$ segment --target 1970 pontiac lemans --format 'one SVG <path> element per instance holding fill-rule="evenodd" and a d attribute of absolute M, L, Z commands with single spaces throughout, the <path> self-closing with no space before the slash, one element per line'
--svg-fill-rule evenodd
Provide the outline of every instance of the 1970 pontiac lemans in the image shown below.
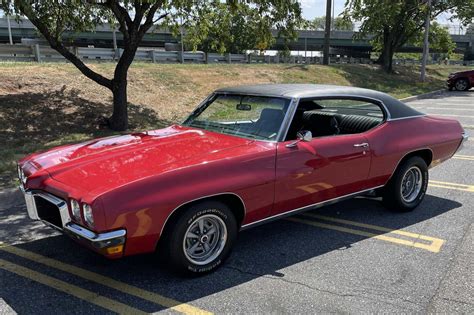
<path fill-rule="evenodd" d="M 196 274 L 208 272 L 217 268 L 229 254 L 239 231 L 275 219 L 352 197 L 373 192 L 381 196 L 385 205 L 396 211 L 411 211 L 423 200 L 428 184 L 428 170 L 453 156 L 467 137 L 458 121 L 426 115 L 383 93 L 358 88 L 316 85 L 256 85 L 221 89 L 214 92 L 181 124 L 162 129 L 100 139 L 61 147 L 26 157 L 19 162 L 18 171 L 30 218 L 41 221 L 67 234 L 80 243 L 109 258 L 159 251 L 176 269 Z"/>

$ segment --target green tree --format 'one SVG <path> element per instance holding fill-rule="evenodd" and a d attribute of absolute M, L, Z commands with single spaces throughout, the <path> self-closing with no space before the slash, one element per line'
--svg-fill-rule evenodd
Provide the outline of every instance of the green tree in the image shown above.
<path fill-rule="evenodd" d="M 128 126 L 127 95 L 127 80 L 128 70 L 134 59 L 138 47 L 144 35 L 153 27 L 169 27 L 176 30 L 183 17 L 189 23 L 206 22 L 210 13 L 216 5 L 221 5 L 219 0 L 91 0 L 85 1 L 69 0 L 32 1 L 28 0 L 3 0 L 0 4 L 0 8 L 9 13 L 26 16 L 30 20 L 49 43 L 52 48 L 56 50 L 74 65 L 79 71 L 90 79 L 110 90 L 113 96 L 113 112 L 109 120 L 109 127 L 115 130 L 126 130 Z M 123 37 L 123 52 L 118 61 L 112 78 L 108 78 L 92 69 L 73 53 L 62 39 L 62 34 L 66 31 L 82 32 L 95 30 L 96 26 L 106 22 L 116 24 Z M 257 19 L 262 29 L 266 25 L 273 25 L 284 35 L 294 32 L 292 21 L 301 15 L 300 4 L 281 0 L 248 0 L 244 2 L 250 12 L 252 17 Z M 242 5 L 238 0 L 228 0 L 224 5 L 227 9 L 230 18 L 239 13 Z M 210 27 L 202 27 L 199 34 L 194 35 L 193 42 L 197 45 L 205 40 L 211 29 Z M 214 37 L 214 46 L 218 47 L 227 40 L 224 36 Z"/>
<path fill-rule="evenodd" d="M 301 9 L 298 2 L 288 1 L 273 1 L 273 5 L 263 5 L 256 9 L 253 3 L 243 1 L 236 4 L 233 10 L 229 10 L 228 5 L 219 1 L 215 1 L 211 5 L 204 7 L 198 6 L 199 14 L 196 18 L 186 19 L 183 24 L 186 31 L 185 43 L 195 50 L 199 49 L 208 52 L 212 51 L 222 53 L 228 52 L 233 53 L 240 53 L 246 50 L 266 50 L 274 43 L 275 39 L 272 30 L 276 31 L 276 35 L 282 37 L 287 41 L 297 39 L 297 31 L 300 27 L 303 21 L 301 17 Z"/>
<path fill-rule="evenodd" d="M 342 31 L 352 31 L 354 30 L 354 26 L 353 22 L 349 19 L 341 17 L 337 17 L 331 22 L 332 28 L 333 30 Z M 306 21 L 306 29 L 311 30 L 316 30 L 323 31 L 325 28 L 326 16 L 321 16 L 323 17 L 316 17 L 312 20 L 310 20 Z"/>
<path fill-rule="evenodd" d="M 343 13 L 344 17 L 363 22 L 356 37 L 361 38 L 371 35 L 373 39 L 374 48 L 380 52 L 379 62 L 385 71 L 392 72 L 392 62 L 394 53 L 401 47 L 407 43 L 414 40 L 422 31 L 424 27 L 424 21 L 428 10 L 426 0 L 346 0 L 345 9 Z M 453 18 L 457 18 L 466 23 L 470 22 L 474 16 L 474 0 L 432 0 L 432 6 L 430 12 L 430 19 L 433 20 L 440 14 L 444 12 L 448 12 L 452 13 Z"/>
<path fill-rule="evenodd" d="M 449 30 L 444 26 L 435 21 L 430 24 L 429 37 L 430 49 L 437 52 L 444 53 L 449 55 L 453 52 L 456 47 L 456 43 L 452 39 L 449 33 Z M 422 44 L 422 36 L 419 36 L 418 41 L 418 45 L 421 46 Z"/>

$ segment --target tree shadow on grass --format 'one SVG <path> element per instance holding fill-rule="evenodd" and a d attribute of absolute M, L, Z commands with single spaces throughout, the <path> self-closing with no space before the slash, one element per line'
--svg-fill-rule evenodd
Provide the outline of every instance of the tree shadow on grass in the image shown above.
<path fill-rule="evenodd" d="M 15 162 L 23 156 L 36 151 L 45 150 L 52 147 L 68 143 L 78 142 L 93 138 L 119 134 L 99 125 L 100 118 L 110 116 L 112 108 L 111 104 L 90 101 L 81 97 L 78 90 L 74 89 L 68 90 L 64 85 L 62 89 L 37 93 L 24 93 L 0 95 L 0 188 L 12 186 L 16 177 Z M 169 124 L 170 122 L 160 119 L 153 110 L 129 103 L 130 130 L 157 129 Z"/>

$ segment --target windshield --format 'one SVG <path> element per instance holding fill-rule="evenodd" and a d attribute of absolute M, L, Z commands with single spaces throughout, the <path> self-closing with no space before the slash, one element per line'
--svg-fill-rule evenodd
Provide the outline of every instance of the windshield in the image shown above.
<path fill-rule="evenodd" d="M 188 118 L 183 125 L 246 138 L 262 140 L 276 140 L 279 131 L 289 105 L 290 99 L 271 97 L 237 95 L 217 94 L 206 104 L 195 110 Z"/>

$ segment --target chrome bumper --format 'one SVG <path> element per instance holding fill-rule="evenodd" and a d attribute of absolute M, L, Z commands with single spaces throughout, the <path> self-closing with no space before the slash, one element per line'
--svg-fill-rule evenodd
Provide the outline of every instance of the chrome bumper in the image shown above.
<path fill-rule="evenodd" d="M 68 223 L 64 228 L 64 232 L 70 236 L 80 241 L 85 242 L 97 249 L 101 249 L 116 246 L 125 244 L 126 235 L 126 231 L 121 229 L 105 233 L 98 234 L 93 232 L 78 225 L 73 223 Z"/>
<path fill-rule="evenodd" d="M 66 234 L 75 239 L 86 243 L 96 249 L 101 249 L 113 246 L 121 245 L 125 243 L 126 235 L 126 230 L 123 229 L 105 233 L 96 233 L 76 224 L 72 222 L 66 202 L 58 197 L 42 191 L 26 190 L 20 185 L 20 189 L 24 196 L 27 208 L 28 216 L 34 220 L 39 220 L 49 226 Z M 38 213 L 38 211 L 35 199 L 36 197 L 42 198 L 54 205 L 58 208 L 61 220 L 61 226 L 55 225 L 48 221 L 42 219 Z"/>
<path fill-rule="evenodd" d="M 462 134 L 462 139 L 460 144 L 457 150 L 456 149 L 456 153 L 460 151 L 464 146 L 464 145 L 469 138 L 469 135 L 465 130 Z"/>

